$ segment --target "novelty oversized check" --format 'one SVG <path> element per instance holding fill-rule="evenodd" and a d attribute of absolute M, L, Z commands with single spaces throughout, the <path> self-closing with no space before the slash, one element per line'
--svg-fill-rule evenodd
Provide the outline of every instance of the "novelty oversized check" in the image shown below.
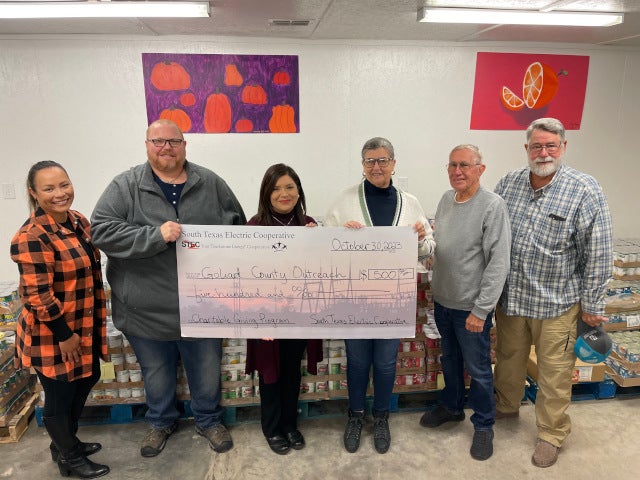
<path fill-rule="evenodd" d="M 338 227 L 278 227 L 182 225 L 182 235 L 176 243 L 177 253 L 181 330 L 184 337 L 255 338 L 390 338 L 413 337 L 415 332 L 416 294 L 417 236 L 411 227 L 376 227 L 357 229 Z"/>

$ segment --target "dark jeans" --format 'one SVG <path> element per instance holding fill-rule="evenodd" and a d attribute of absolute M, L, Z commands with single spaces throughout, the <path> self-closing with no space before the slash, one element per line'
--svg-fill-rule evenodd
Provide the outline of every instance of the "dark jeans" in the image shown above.
<path fill-rule="evenodd" d="M 395 379 L 396 363 L 400 339 L 345 339 L 347 359 L 347 378 L 349 398 L 349 408 L 354 411 L 363 411 L 365 407 L 366 392 L 369 381 L 369 373 L 373 365 L 374 401 L 373 409 L 377 411 L 388 411 L 390 407 L 390 401 Z"/>
<path fill-rule="evenodd" d="M 148 339 L 131 335 L 127 335 L 141 366 L 148 408 L 146 418 L 154 428 L 166 428 L 174 424 L 179 416 L 176 399 L 177 371 L 178 358 L 181 358 L 187 377 L 191 399 L 191 406 L 196 426 L 204 430 L 221 423 L 224 411 L 220 405 L 221 393 L 220 365 L 222 348 L 220 339 L 211 338 L 197 339 L 183 339 L 172 341 L 164 341 Z"/>
<path fill-rule="evenodd" d="M 263 434 L 267 437 L 289 433 L 297 430 L 298 401 L 301 381 L 301 360 L 308 340 L 290 339 L 280 339 L 278 345 L 280 361 L 279 378 L 275 383 L 265 384 L 262 375 L 259 376 L 260 397 L 261 405 L 261 423 Z"/>
<path fill-rule="evenodd" d="M 442 356 L 441 360 L 445 384 L 445 388 L 440 392 L 439 400 L 452 414 L 463 412 L 465 389 L 463 373 L 465 365 L 471 378 L 471 382 L 468 396 L 469 406 L 473 409 L 474 413 L 470 418 L 476 430 L 490 430 L 494 424 L 495 410 L 495 403 L 490 355 L 490 344 L 491 312 L 486 318 L 482 332 L 471 332 L 466 329 L 466 320 L 470 312 L 447 308 L 435 302 L 435 318 L 438 330 L 442 338 Z"/>

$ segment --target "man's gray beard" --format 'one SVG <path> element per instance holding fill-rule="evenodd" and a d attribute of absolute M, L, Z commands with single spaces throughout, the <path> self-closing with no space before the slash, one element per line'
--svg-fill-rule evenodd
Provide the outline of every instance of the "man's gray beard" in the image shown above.
<path fill-rule="evenodd" d="M 544 158 L 545 161 L 550 161 L 553 163 L 549 163 L 541 164 L 535 162 L 541 157 L 539 157 L 532 161 L 529 161 L 529 165 L 531 172 L 540 177 L 545 177 L 554 174 L 559 168 L 561 164 L 561 157 L 557 158 L 551 157 L 549 156 Z"/>

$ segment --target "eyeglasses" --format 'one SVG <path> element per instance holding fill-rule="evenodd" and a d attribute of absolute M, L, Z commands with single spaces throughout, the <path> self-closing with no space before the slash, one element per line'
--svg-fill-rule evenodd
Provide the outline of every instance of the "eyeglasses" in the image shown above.
<path fill-rule="evenodd" d="M 378 158 L 367 158 L 363 160 L 363 164 L 367 169 L 373 168 L 376 163 L 382 168 L 388 166 L 393 159 L 392 159 L 388 157 L 382 157 Z"/>
<path fill-rule="evenodd" d="M 479 166 L 481 164 L 477 163 L 471 164 L 464 162 L 458 163 L 453 162 L 446 164 L 447 171 L 454 171 L 458 169 L 459 167 L 460 171 L 464 172 L 468 171 L 471 167 L 475 166 Z"/>
<path fill-rule="evenodd" d="M 155 147 L 164 147 L 168 142 L 171 147 L 176 147 L 181 146 L 184 141 L 183 139 L 168 139 L 156 138 L 154 139 L 147 139 L 147 141 L 152 143 Z"/>
<path fill-rule="evenodd" d="M 534 154 L 538 154 L 545 148 L 548 153 L 552 154 L 556 153 L 562 146 L 561 144 L 548 143 L 550 144 L 533 144 L 528 146 L 529 151 Z"/>

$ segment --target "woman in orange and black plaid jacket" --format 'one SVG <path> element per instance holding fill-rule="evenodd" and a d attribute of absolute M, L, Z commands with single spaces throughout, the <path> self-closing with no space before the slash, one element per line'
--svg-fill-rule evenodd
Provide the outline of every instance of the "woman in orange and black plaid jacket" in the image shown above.
<path fill-rule="evenodd" d="M 77 437 L 78 421 L 89 393 L 100 377 L 99 356 L 106 358 L 106 314 L 105 293 L 102 283 L 99 250 L 92 245 L 88 220 L 80 213 L 70 209 L 74 196 L 73 186 L 64 168 L 56 162 L 43 161 L 32 165 L 27 178 L 31 215 L 14 236 L 11 243 L 11 259 L 18 264 L 20 276 L 19 292 L 24 307 L 17 323 L 16 340 L 16 361 L 23 367 L 33 367 L 43 387 L 45 398 L 43 421 L 52 441 L 50 448 L 53 460 L 57 462 L 62 476 L 73 474 L 83 478 L 94 478 L 107 474 L 110 467 L 92 462 L 85 458 L 101 449 L 100 443 L 83 443 Z"/>

